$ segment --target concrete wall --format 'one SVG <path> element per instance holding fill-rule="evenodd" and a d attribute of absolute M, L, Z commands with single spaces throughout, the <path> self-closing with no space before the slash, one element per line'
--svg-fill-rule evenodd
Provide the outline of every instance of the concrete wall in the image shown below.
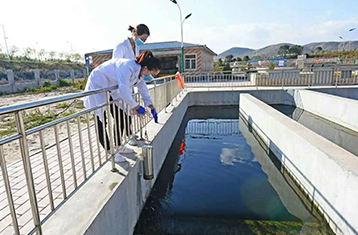
<path fill-rule="evenodd" d="M 320 136 L 254 97 L 248 94 L 240 94 L 240 113 L 251 123 L 252 127 L 261 137 L 282 163 L 301 184 L 311 198 L 319 207 L 330 224 L 331 228 L 338 234 L 357 234 L 358 224 L 356 207 L 358 209 L 358 165 L 358 158 L 324 138 Z"/>
<path fill-rule="evenodd" d="M 28 81 L 26 82 L 16 82 L 15 80 L 14 71 L 12 70 L 6 70 L 8 84 L 0 85 L 0 93 L 13 93 L 19 91 L 23 91 L 27 89 L 28 88 L 37 88 L 41 85 L 44 84 L 45 80 L 40 76 L 40 70 L 38 69 L 33 69 L 32 71 L 34 75 L 34 79 L 33 80 L 29 80 L 25 79 L 24 81 Z M 54 70 L 55 76 L 55 80 L 50 80 L 48 81 L 52 84 L 58 84 L 58 80 L 60 77 L 59 72 L 61 71 L 57 70 Z M 75 71 L 73 70 L 69 70 L 70 78 L 75 79 Z M 29 75 L 32 72 L 28 72 Z M 84 73 L 86 77 L 86 72 L 84 72 Z"/>
<path fill-rule="evenodd" d="M 344 87 L 346 88 L 339 87 L 338 89 L 336 88 L 317 88 L 311 89 L 315 91 L 324 93 L 339 96 L 344 98 L 348 98 L 358 100 L 358 88 L 356 87 Z"/>
<path fill-rule="evenodd" d="M 318 92 L 307 90 L 294 90 L 292 94 L 294 98 L 296 106 L 307 111 L 315 114 L 333 122 L 346 127 L 355 131 L 358 131 L 358 101 L 350 99 L 344 98 L 339 97 Z"/>

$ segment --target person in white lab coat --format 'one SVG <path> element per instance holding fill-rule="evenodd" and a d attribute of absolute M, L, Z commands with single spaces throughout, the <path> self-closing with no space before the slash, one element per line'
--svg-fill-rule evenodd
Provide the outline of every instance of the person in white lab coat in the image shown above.
<path fill-rule="evenodd" d="M 124 59 L 112 59 L 103 63 L 92 71 L 86 83 L 85 91 L 93 90 L 110 87 L 118 85 L 118 89 L 111 91 L 110 98 L 112 100 L 122 99 L 127 106 L 135 113 L 142 116 L 145 112 L 145 108 L 139 105 L 134 99 L 132 95 L 132 90 L 133 86 L 137 86 L 139 92 L 144 102 L 145 106 L 149 107 L 156 123 L 158 119 L 157 113 L 154 107 L 145 82 L 153 79 L 153 76 L 159 74 L 161 68 L 159 60 L 153 56 L 152 51 L 145 51 L 138 56 L 136 60 Z M 103 124 L 103 120 L 106 127 L 106 116 L 102 121 L 102 116 L 101 109 L 96 109 L 99 139 L 102 146 L 108 151 L 110 150 L 108 136 L 104 137 Z M 84 104 L 86 108 L 92 108 L 100 105 L 106 103 L 106 97 L 105 93 L 101 93 L 97 94 L 91 95 L 84 99 Z M 117 124 L 121 123 L 121 125 L 117 125 L 117 134 L 116 138 L 120 145 L 121 138 L 120 133 L 123 133 L 124 127 L 123 118 L 121 122 L 119 117 L 123 117 L 124 112 L 121 108 L 119 113 L 118 110 L 118 106 L 114 105 L 115 107 L 113 111 L 112 105 L 110 111 L 113 117 L 116 117 Z M 130 153 L 135 152 L 131 149 L 121 146 L 115 155 L 115 160 L 118 162 L 123 162 L 127 160 L 119 153 Z"/>
<path fill-rule="evenodd" d="M 150 35 L 150 32 L 148 27 L 144 24 L 140 24 L 135 27 L 129 26 L 128 30 L 131 32 L 133 37 L 129 37 L 122 42 L 117 45 L 113 50 L 112 59 L 117 58 L 122 58 L 135 59 L 138 55 L 139 57 L 139 46 L 144 44 L 147 39 Z"/>
<path fill-rule="evenodd" d="M 130 59 L 136 59 L 137 56 L 139 56 L 139 46 L 143 44 L 146 41 L 150 34 L 149 28 L 144 24 L 140 24 L 135 27 L 129 26 L 128 30 L 131 32 L 133 37 L 129 37 L 115 47 L 113 51 L 112 58 L 113 59 L 123 58 Z M 132 134 L 131 131 L 132 118 L 128 115 L 125 112 L 122 117 L 121 115 L 121 120 L 126 119 L 124 120 L 128 120 L 129 124 L 130 125 L 126 125 L 126 135 L 129 136 Z M 130 145 L 135 146 L 137 145 L 135 138 L 130 138 L 128 142 Z M 133 92 L 134 94 L 134 89 Z"/>

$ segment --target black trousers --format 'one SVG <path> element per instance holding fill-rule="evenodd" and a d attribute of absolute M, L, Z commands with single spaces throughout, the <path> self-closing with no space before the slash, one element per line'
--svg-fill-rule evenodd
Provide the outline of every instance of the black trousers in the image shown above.
<path fill-rule="evenodd" d="M 116 125 L 114 127 L 113 134 L 117 133 L 116 137 L 115 135 L 115 140 L 118 141 L 118 145 L 122 144 L 121 143 L 121 133 L 123 134 L 124 129 L 126 130 L 126 134 L 129 136 L 131 133 L 131 128 L 130 128 L 132 120 L 131 116 L 127 115 L 122 109 L 119 109 L 117 105 L 111 105 L 110 110 L 110 112 L 113 118 L 115 118 Z M 108 137 L 106 130 L 103 131 L 103 123 L 97 115 L 97 119 L 98 131 L 99 136 L 99 140 L 101 144 L 107 151 L 110 150 L 109 138 Z M 105 111 L 104 116 L 104 123 L 105 129 L 107 126 L 107 116 Z M 106 144 L 105 146 L 104 137 L 104 133 L 105 131 L 106 139 Z M 117 130 L 114 129 L 117 128 Z M 120 121 L 120 126 L 119 124 Z"/>

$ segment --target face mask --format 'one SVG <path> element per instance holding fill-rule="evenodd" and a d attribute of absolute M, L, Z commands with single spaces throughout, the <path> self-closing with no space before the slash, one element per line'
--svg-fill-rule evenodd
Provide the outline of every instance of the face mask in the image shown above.
<path fill-rule="evenodd" d="M 144 75 L 143 78 L 145 81 L 149 82 L 153 80 L 155 78 L 151 75 Z"/>
<path fill-rule="evenodd" d="M 137 46 L 140 46 L 144 44 L 144 43 L 139 37 L 135 42 Z"/>

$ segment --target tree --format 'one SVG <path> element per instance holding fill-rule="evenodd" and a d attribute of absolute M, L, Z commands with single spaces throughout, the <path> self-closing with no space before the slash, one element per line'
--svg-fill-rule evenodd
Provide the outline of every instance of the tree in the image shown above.
<path fill-rule="evenodd" d="M 81 62 L 82 60 L 82 56 L 78 53 L 74 53 L 76 54 L 72 54 L 72 60 L 75 62 Z"/>
<path fill-rule="evenodd" d="M 239 57 L 237 57 L 236 60 L 236 61 L 240 62 L 238 61 L 242 61 L 243 60 Z"/>
<path fill-rule="evenodd" d="M 271 70 L 274 70 L 275 66 L 276 65 L 272 62 L 271 62 L 268 67 L 270 71 Z"/>
<path fill-rule="evenodd" d="M 51 51 L 49 52 L 50 60 L 54 60 L 55 55 L 56 57 L 56 52 L 55 51 Z"/>
<path fill-rule="evenodd" d="M 218 60 L 219 66 L 223 66 L 224 64 L 222 59 L 221 58 Z"/>
<path fill-rule="evenodd" d="M 225 59 L 227 62 L 231 62 L 234 56 L 231 54 L 229 56 L 228 54 L 225 58 Z"/>
<path fill-rule="evenodd" d="M 10 49 L 10 53 L 9 51 L 10 56 L 9 54 L 10 60 L 14 59 L 14 56 L 18 51 L 20 49 L 15 46 L 12 46 Z"/>
<path fill-rule="evenodd" d="M 323 52 L 323 51 L 322 47 L 318 46 L 320 47 L 316 47 L 315 50 L 315 51 L 319 53 L 322 52 Z"/>
<path fill-rule="evenodd" d="M 280 46 L 278 53 L 280 55 L 284 55 L 284 56 L 289 53 L 289 49 L 290 49 L 289 45 L 284 45 Z"/>
<path fill-rule="evenodd" d="M 223 68 L 224 73 L 227 74 L 231 74 L 231 68 L 229 63 L 228 62 L 226 63 L 225 64 Z"/>
<path fill-rule="evenodd" d="M 44 49 L 41 49 L 38 54 L 39 58 L 39 60 L 43 60 L 43 56 L 44 57 L 46 53 Z"/>
<path fill-rule="evenodd" d="M 216 72 L 221 72 L 222 70 L 220 67 L 218 62 L 214 62 L 214 66 L 213 71 Z"/>
<path fill-rule="evenodd" d="M 245 55 L 243 59 L 245 61 L 251 60 L 249 59 L 251 58 L 247 55 Z"/>
<path fill-rule="evenodd" d="M 299 45 L 293 45 L 293 47 L 292 45 L 290 49 L 289 47 L 289 52 L 293 54 L 300 55 L 302 54 L 303 47 Z"/>

